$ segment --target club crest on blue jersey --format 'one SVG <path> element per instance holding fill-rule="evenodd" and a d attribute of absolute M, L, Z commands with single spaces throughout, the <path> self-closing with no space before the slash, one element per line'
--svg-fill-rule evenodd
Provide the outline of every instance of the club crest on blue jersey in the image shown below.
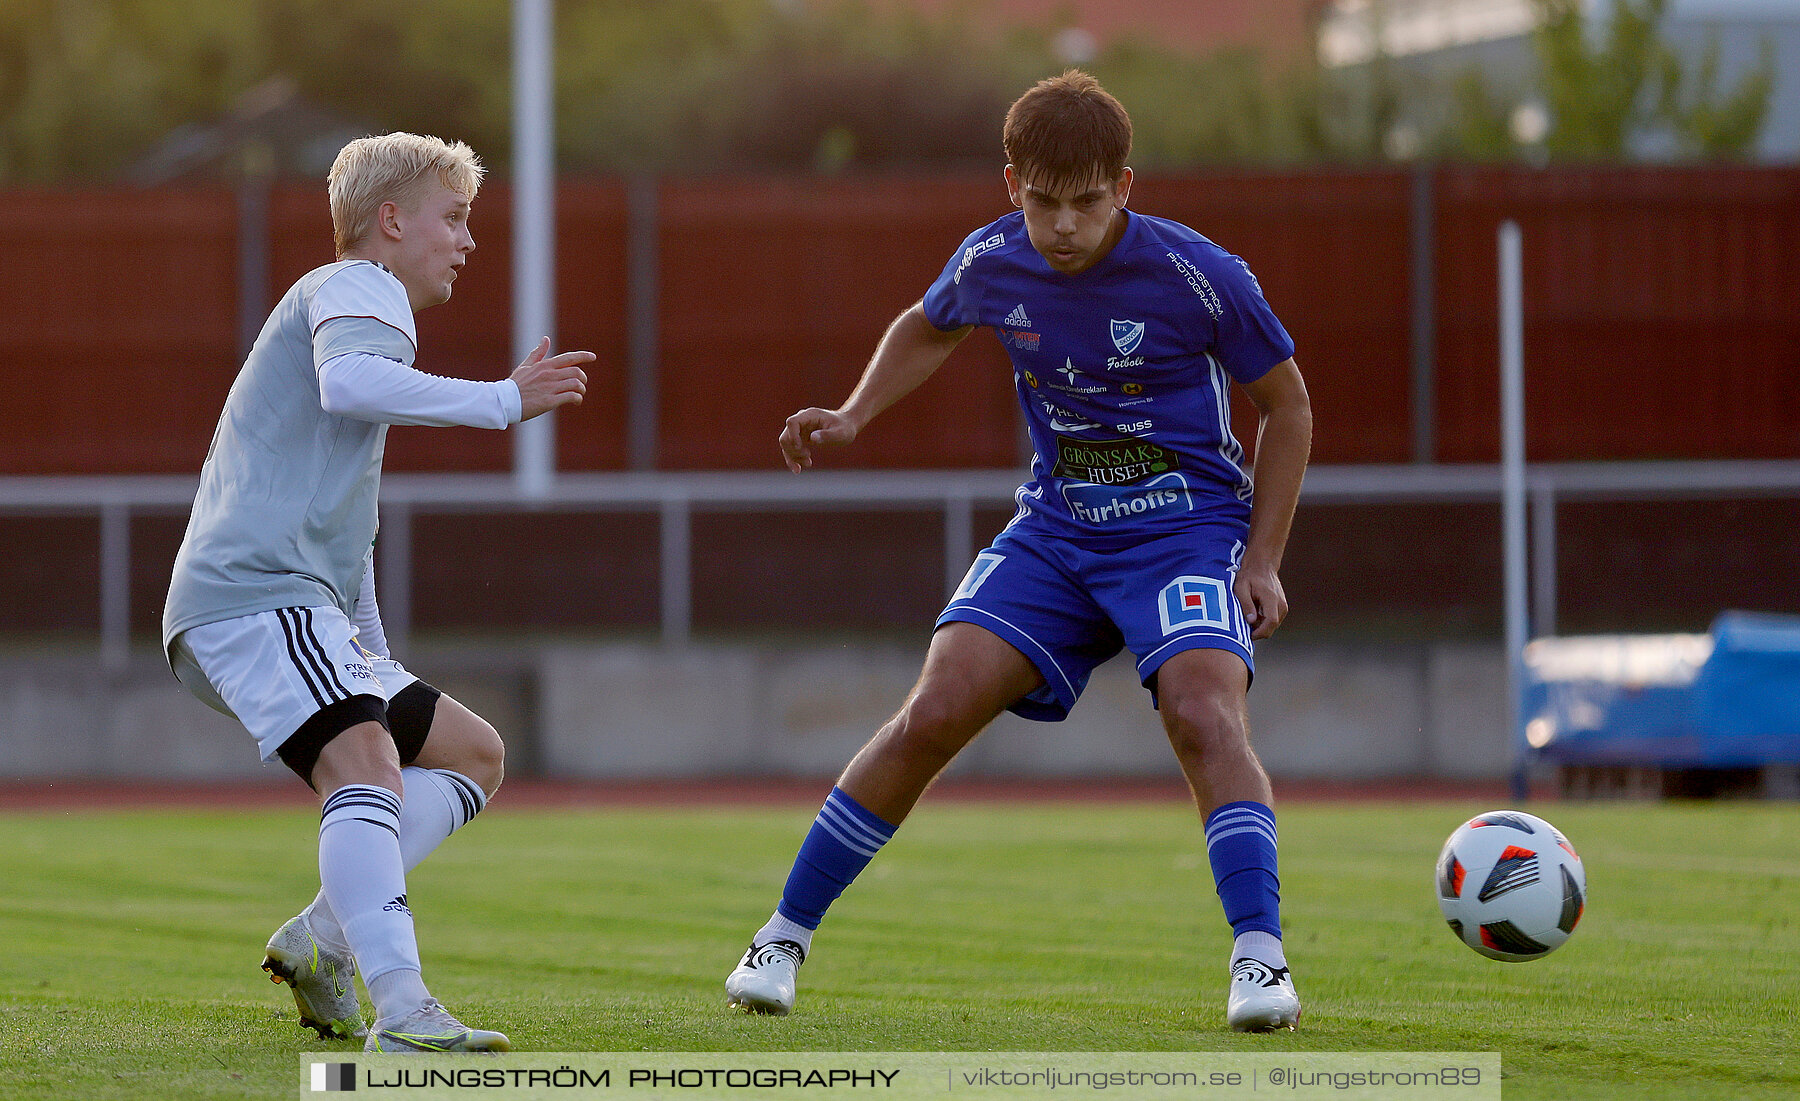
<path fill-rule="evenodd" d="M 1141 321 L 1110 319 L 1110 331 L 1112 342 L 1122 356 L 1130 356 L 1139 346 L 1145 333 L 1146 323 Z"/>
<path fill-rule="evenodd" d="M 1160 592 L 1159 611 L 1164 635 L 1197 626 L 1230 629 L 1228 594 L 1224 582 L 1218 579 L 1194 576 L 1183 576 L 1170 583 Z"/>

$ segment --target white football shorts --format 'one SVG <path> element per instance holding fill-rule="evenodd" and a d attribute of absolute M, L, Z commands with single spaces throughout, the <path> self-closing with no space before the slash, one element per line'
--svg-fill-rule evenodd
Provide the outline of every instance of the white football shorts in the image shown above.
<path fill-rule="evenodd" d="M 179 681 L 199 700 L 242 723 L 256 740 L 264 762 L 276 758 L 278 747 L 319 710 L 354 695 L 369 694 L 386 701 L 418 679 L 394 660 L 369 654 L 356 642 L 356 630 L 339 608 L 325 607 L 276 609 L 194 627 L 182 632 L 171 645 L 172 667 Z"/>

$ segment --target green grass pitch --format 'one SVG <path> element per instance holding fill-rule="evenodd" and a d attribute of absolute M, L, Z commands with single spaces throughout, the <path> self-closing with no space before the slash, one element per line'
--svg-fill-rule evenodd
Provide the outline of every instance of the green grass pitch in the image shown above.
<path fill-rule="evenodd" d="M 507 808 L 504 791 L 495 807 L 412 875 L 409 884 L 432 990 L 470 1023 L 507 1031 L 520 1051 L 909 1050 L 1501 1051 L 1506 1098 L 1800 1097 L 1800 812 L 1786 804 L 1532 804 L 1567 833 L 1587 862 L 1590 904 L 1574 940 L 1547 960 L 1496 964 L 1456 944 L 1437 913 L 1432 864 L 1444 836 L 1485 804 L 1293 802 L 1280 807 L 1287 946 L 1306 1009 L 1300 1032 L 1243 1037 L 1222 1024 L 1228 934 L 1212 890 L 1202 835 L 1190 808 L 1164 803 L 968 803 L 928 799 L 834 911 L 803 971 L 797 1012 L 782 1020 L 727 1012 L 721 981 L 772 904 L 814 806 L 572 810 Z M 265 811 L 46 811 L 0 814 L 0 1098 L 291 1097 L 299 1053 L 329 1047 L 298 1027 L 291 999 L 257 970 L 263 938 L 313 895 L 315 815 L 297 802 Z"/>

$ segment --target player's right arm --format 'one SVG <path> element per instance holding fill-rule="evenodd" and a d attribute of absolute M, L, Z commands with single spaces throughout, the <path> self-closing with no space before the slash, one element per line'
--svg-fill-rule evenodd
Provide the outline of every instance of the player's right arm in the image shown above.
<path fill-rule="evenodd" d="M 544 337 L 521 365 L 509 377 L 519 391 L 521 403 L 521 421 L 530 419 L 564 404 L 579 404 L 585 395 L 587 378 L 580 364 L 593 362 L 597 356 L 587 351 L 566 352 L 549 357 L 550 337 Z"/>
<path fill-rule="evenodd" d="M 876 415 L 923 383 L 975 327 L 970 325 L 944 331 L 928 321 L 921 302 L 902 312 L 886 331 L 852 394 L 839 409 L 806 408 L 788 417 L 778 440 L 787 466 L 796 473 L 813 465 L 813 446 L 849 444 Z"/>
<path fill-rule="evenodd" d="M 497 429 L 532 418 L 563 404 L 579 403 L 585 394 L 587 378 L 580 365 L 596 359 L 592 352 L 576 351 L 548 357 L 549 340 L 545 338 L 508 379 L 495 384 L 432 375 L 373 352 L 352 351 L 335 356 L 318 366 L 321 406 L 328 413 L 379 423 L 432 426 L 467 426 Z M 338 323 L 327 322 L 321 333 Z"/>

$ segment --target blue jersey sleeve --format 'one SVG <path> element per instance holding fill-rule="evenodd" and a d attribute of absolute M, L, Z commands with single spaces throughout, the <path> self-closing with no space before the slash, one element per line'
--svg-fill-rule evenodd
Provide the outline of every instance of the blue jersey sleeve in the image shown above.
<path fill-rule="evenodd" d="M 923 298 L 923 310 L 928 321 L 939 330 L 949 331 L 980 323 L 979 309 L 981 297 L 978 287 L 979 280 L 971 269 L 982 254 L 1005 243 L 1005 234 L 992 225 L 970 235 L 946 264 Z"/>
<path fill-rule="evenodd" d="M 1243 384 L 1254 382 L 1275 366 L 1292 357 L 1295 349 L 1292 338 L 1269 306 L 1255 277 L 1242 259 L 1225 252 L 1213 268 L 1211 280 L 1218 293 L 1218 309 L 1214 330 L 1213 352 L 1235 380 Z"/>

